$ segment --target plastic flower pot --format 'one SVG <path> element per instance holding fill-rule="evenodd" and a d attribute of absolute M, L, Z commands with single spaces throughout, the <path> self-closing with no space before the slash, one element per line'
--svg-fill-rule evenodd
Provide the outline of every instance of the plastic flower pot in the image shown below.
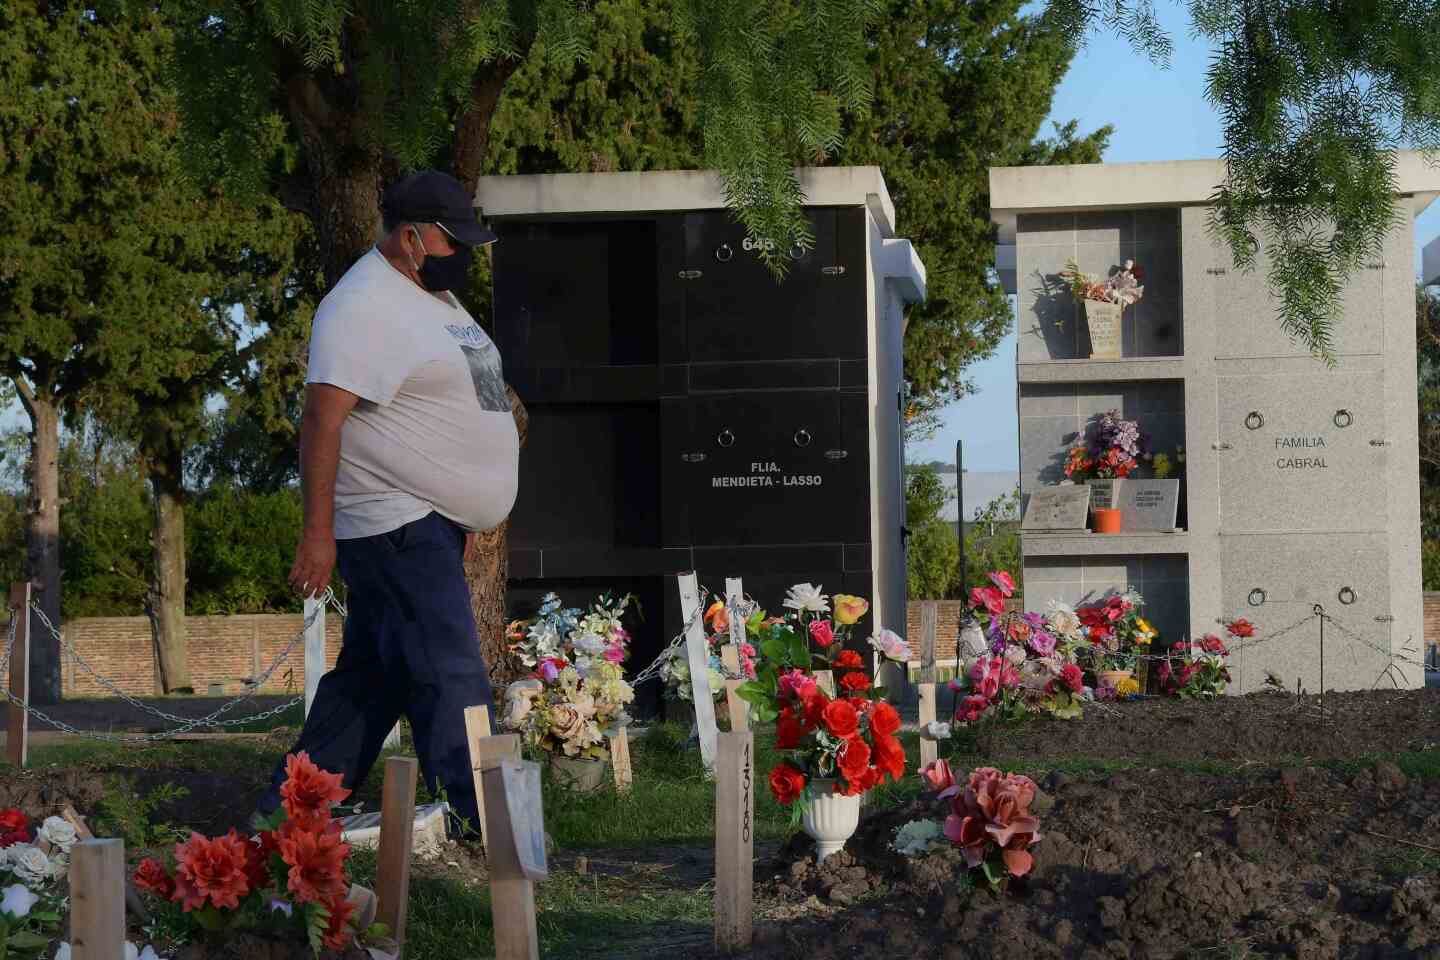
<path fill-rule="evenodd" d="M 1100 677 L 1103 682 L 1114 689 L 1118 689 L 1120 682 L 1133 677 L 1133 672 L 1129 670 L 1109 670 L 1100 672 Z"/>
<path fill-rule="evenodd" d="M 604 785 L 609 765 L 607 761 L 582 758 L 573 758 L 549 753 L 548 760 L 552 775 L 556 782 L 575 792 L 584 793 L 594 792 Z"/>
<path fill-rule="evenodd" d="M 816 780 L 810 782 L 811 797 L 803 812 L 803 829 L 816 843 L 816 859 L 818 863 L 841 850 L 858 826 L 862 795 L 846 796 L 833 792 L 834 780 Z"/>
<path fill-rule="evenodd" d="M 1107 534 L 1117 534 L 1121 532 L 1121 511 L 1116 508 L 1104 508 L 1093 510 L 1095 532 Z"/>
<path fill-rule="evenodd" d="M 1122 314 L 1123 308 L 1121 304 L 1087 299 L 1084 303 L 1084 308 L 1091 346 L 1090 359 L 1118 359 L 1122 357 Z"/>

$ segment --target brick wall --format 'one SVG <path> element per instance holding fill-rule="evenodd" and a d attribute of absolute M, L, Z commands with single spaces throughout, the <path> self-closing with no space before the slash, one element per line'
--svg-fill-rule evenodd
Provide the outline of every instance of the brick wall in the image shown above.
<path fill-rule="evenodd" d="M 1428 663 L 1440 658 L 1440 592 L 1425 592 L 1423 596 L 1423 631 Z"/>
<path fill-rule="evenodd" d="M 960 619 L 964 604 L 957 600 L 934 601 L 937 608 L 937 622 L 935 655 L 937 662 L 955 660 Z M 929 601 L 910 600 L 907 605 L 907 631 L 905 635 L 911 649 L 911 661 L 920 661 L 922 606 Z M 1023 602 L 1016 597 L 1006 602 L 1006 612 L 1023 610 Z"/>
<path fill-rule="evenodd" d="M 242 692 L 247 680 L 266 670 L 303 628 L 303 616 L 289 615 L 187 616 L 186 621 L 189 659 L 192 681 L 197 693 L 208 693 L 212 684 L 219 684 L 225 694 Z M 64 623 L 61 633 L 95 672 L 115 683 L 125 693 L 138 696 L 159 694 L 149 619 L 143 617 L 80 618 Z M 302 692 L 304 688 L 304 642 L 299 643 L 261 689 L 271 693 Z M 107 696 L 109 692 L 67 653 L 63 657 L 62 692 L 65 697 Z M 327 666 L 332 666 L 338 656 L 342 626 L 340 618 L 332 613 L 326 617 Z"/>

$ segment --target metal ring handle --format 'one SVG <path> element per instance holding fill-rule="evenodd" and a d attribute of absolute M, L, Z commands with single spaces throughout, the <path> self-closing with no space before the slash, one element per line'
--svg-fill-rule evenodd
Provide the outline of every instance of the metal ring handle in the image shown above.
<path fill-rule="evenodd" d="M 1353 422 L 1353 415 L 1346 409 L 1338 409 L 1334 415 L 1333 420 L 1335 426 L 1342 429 L 1350 426 Z"/>
<path fill-rule="evenodd" d="M 1349 585 L 1341 588 L 1337 595 L 1339 602 L 1345 605 L 1351 605 L 1355 603 L 1357 598 L 1355 591 Z"/>
<path fill-rule="evenodd" d="M 1263 415 L 1257 411 L 1251 411 L 1247 416 L 1245 420 L 1245 425 L 1247 429 L 1256 430 L 1262 427 L 1265 421 Z"/>
<path fill-rule="evenodd" d="M 1256 607 L 1263 605 L 1266 601 L 1266 592 L 1262 589 L 1257 587 L 1251 590 L 1247 598 L 1250 605 Z"/>
<path fill-rule="evenodd" d="M 714 253 L 715 259 L 721 263 L 728 263 L 733 259 L 734 251 L 732 247 L 727 243 L 722 242 L 716 249 Z"/>
<path fill-rule="evenodd" d="M 798 260 L 804 257 L 809 251 L 800 244 L 796 243 L 792 245 L 790 253 L 791 259 Z"/>
<path fill-rule="evenodd" d="M 802 448 L 808 447 L 813 442 L 813 438 L 809 431 L 804 428 L 800 428 L 793 436 L 793 441 L 796 446 Z"/>
<path fill-rule="evenodd" d="M 734 445 L 736 438 L 732 431 L 727 428 L 721 431 L 717 436 L 716 441 L 719 446 L 723 448 L 728 448 Z"/>

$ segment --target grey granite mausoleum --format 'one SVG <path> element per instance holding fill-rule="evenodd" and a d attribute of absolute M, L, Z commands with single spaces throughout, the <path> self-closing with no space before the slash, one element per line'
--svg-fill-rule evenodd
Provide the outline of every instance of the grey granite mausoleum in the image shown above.
<path fill-rule="evenodd" d="M 1423 685 L 1417 418 L 1413 222 L 1407 215 L 1389 233 L 1382 256 L 1350 279 L 1334 344 L 1337 364 L 1329 368 L 1283 334 L 1268 286 L 1265 244 L 1254 274 L 1242 274 L 1208 229 L 1208 200 L 1225 176 L 1220 161 L 991 169 L 992 216 L 999 226 L 1001 276 L 1018 300 L 1017 376 L 1022 496 L 1063 479 L 1064 455 L 1095 416 L 1113 408 L 1140 422 L 1158 450 L 1185 450 L 1177 528 L 1169 531 L 1028 533 L 1023 536 L 1025 601 L 1030 609 L 1043 610 L 1050 597 L 1076 602 L 1132 587 L 1140 592 L 1165 642 L 1219 631 L 1218 620 L 1243 615 L 1258 626 L 1257 640 L 1232 657 L 1233 692 L 1255 692 L 1272 672 L 1288 685 L 1319 691 L 1322 665 L 1316 603 L 1333 619 L 1325 626 L 1323 670 L 1327 690 Z M 1124 311 L 1122 359 L 1091 360 L 1085 321 L 1054 278 L 1072 259 L 1086 273 L 1103 275 L 1130 258 L 1146 271 L 1144 300 Z M 1417 214 L 1440 192 L 1440 171 L 1407 152 L 1396 157 L 1402 210 Z"/>

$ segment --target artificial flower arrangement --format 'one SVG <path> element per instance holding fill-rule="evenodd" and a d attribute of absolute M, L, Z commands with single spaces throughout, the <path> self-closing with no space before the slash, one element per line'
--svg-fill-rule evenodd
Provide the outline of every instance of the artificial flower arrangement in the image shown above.
<path fill-rule="evenodd" d="M 1038 786 L 1027 777 L 988 767 L 974 769 L 962 784 L 954 776 L 948 761 L 941 759 L 920 771 L 931 804 L 946 814 L 942 825 L 938 820 L 913 820 L 898 829 L 893 847 L 904 856 L 919 856 L 943 846 L 945 841 L 959 847 L 970 870 L 978 872 L 993 891 L 999 892 L 1013 879 L 1027 876 L 1035 863 L 1029 848 L 1040 840 L 1038 816 L 1031 810 Z"/>
<path fill-rule="evenodd" d="M 508 685 L 503 725 L 517 732 L 528 746 L 557 756 L 595 760 L 609 760 L 608 738 L 630 722 L 625 707 L 634 700 L 634 691 L 624 677 L 622 665 L 628 655 L 629 634 L 622 624 L 634 595 L 616 598 L 609 594 L 600 595 L 588 612 L 564 606 L 554 593 L 545 595 L 536 618 L 512 622 L 507 631 L 511 652 L 535 672 L 531 677 Z"/>
<path fill-rule="evenodd" d="M 1133 672 L 1141 658 L 1148 658 L 1158 634 L 1151 624 L 1139 615 L 1143 600 L 1137 592 L 1128 591 L 1075 609 L 1088 647 L 1083 653 L 1095 673 L 1098 690 L 1103 684 L 1102 674 L 1116 672 Z M 1135 688 L 1122 690 L 1117 686 L 1114 691 L 1116 695 L 1125 696 L 1139 692 L 1138 683 L 1131 678 L 1122 678 L 1130 680 Z"/>
<path fill-rule="evenodd" d="M 1172 646 L 1170 655 L 1158 665 L 1157 672 L 1162 692 L 1171 696 L 1190 699 L 1209 699 L 1223 694 L 1231 679 L 1225 660 L 1231 652 L 1224 640 L 1213 634 L 1207 634 L 1197 642 L 1176 641 Z M 1245 640 L 1254 636 L 1255 626 L 1241 617 L 1226 625 L 1227 636 L 1235 640 Z"/>
<path fill-rule="evenodd" d="M 64 882 L 68 873 L 70 849 L 78 838 L 76 828 L 62 817 L 48 817 L 37 829 L 21 810 L 13 808 L 0 811 L 0 957 L 28 958 L 41 956 L 60 931 L 68 891 Z"/>
<path fill-rule="evenodd" d="M 723 600 L 717 600 L 708 607 L 703 617 L 709 663 L 708 678 L 712 699 L 719 701 L 724 698 L 726 678 L 721 650 L 731 642 L 729 612 Z M 680 647 L 674 650 L 661 668 L 661 677 L 665 684 L 664 694 L 670 699 L 683 702 L 694 702 L 687 649 Z M 739 645 L 739 671 L 742 679 L 755 680 L 758 652 L 749 640 L 764 618 L 763 612 L 757 612 L 746 622 L 746 640 Z"/>
<path fill-rule="evenodd" d="M 1119 304 L 1123 306 L 1132 306 L 1144 298 L 1143 269 L 1129 258 L 1103 280 L 1081 272 L 1076 261 L 1069 261 L 1059 275 L 1076 300 L 1088 300 Z"/>
<path fill-rule="evenodd" d="M 342 775 L 321 770 L 304 751 L 286 757 L 286 779 L 281 788 L 282 806 L 257 824 L 261 832 L 249 838 L 234 831 L 211 839 L 195 833 L 174 848 L 172 865 L 148 858 L 141 862 L 133 876 L 135 886 L 150 895 L 156 913 L 168 912 L 173 924 L 221 942 L 241 931 L 275 934 L 308 942 L 317 957 L 322 949 L 343 950 L 354 938 L 360 923 L 367 939 L 389 936 L 382 924 L 372 924 L 374 896 L 349 883 L 346 864 L 351 848 L 341 840 L 341 827 L 331 808 L 351 793 L 341 785 Z"/>
<path fill-rule="evenodd" d="M 1076 445 L 1069 450 L 1064 467 L 1065 476 L 1076 483 L 1092 479 L 1111 479 L 1128 477 L 1151 459 L 1149 437 L 1141 431 L 1137 421 L 1123 419 L 1117 410 L 1111 410 L 1102 415 L 1089 431 L 1089 440 Z"/>
<path fill-rule="evenodd" d="M 770 790 L 780 803 L 792 807 L 797 820 L 819 789 L 849 796 L 860 795 L 887 779 L 898 781 L 904 776 L 905 752 L 898 738 L 901 716 L 891 705 L 878 698 L 859 652 L 846 646 L 856 623 L 869 611 L 868 600 L 848 595 L 828 596 L 809 583 L 791 587 L 785 600 L 786 616 L 761 620 L 757 630 L 762 656 L 756 679 L 740 686 L 739 693 L 754 709 L 761 722 L 776 722 L 776 747 L 787 754 L 769 773 Z M 870 642 L 878 651 L 908 658 L 908 646 L 890 631 L 879 631 Z M 815 669 L 829 669 L 836 673 L 836 696 L 827 695 L 814 676 Z"/>
<path fill-rule="evenodd" d="M 1085 645 L 1075 612 L 1060 606 L 1047 615 L 1033 612 L 1005 614 L 1005 601 L 1014 595 L 1014 580 L 1002 570 L 988 574 L 992 586 L 972 588 L 969 603 L 973 616 L 982 624 L 989 645 L 962 676 L 951 682 L 951 689 L 961 696 L 954 719 L 961 723 L 974 723 L 983 719 L 1015 719 L 1038 709 L 1065 720 L 1080 716 L 1083 684 L 1075 653 Z"/>

